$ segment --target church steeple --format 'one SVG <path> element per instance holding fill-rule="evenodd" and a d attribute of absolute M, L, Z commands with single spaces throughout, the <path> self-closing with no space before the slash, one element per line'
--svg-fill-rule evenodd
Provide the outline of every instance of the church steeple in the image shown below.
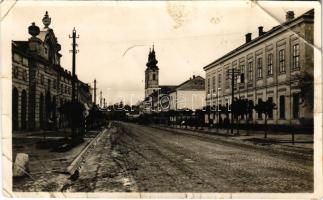
<path fill-rule="evenodd" d="M 150 47 L 149 50 L 148 61 L 146 65 L 147 67 L 145 71 L 145 97 L 149 96 L 151 94 L 155 91 L 156 91 L 159 85 L 159 69 L 157 65 L 158 61 L 157 61 L 155 52 L 154 48 L 154 44 L 151 49 Z"/>
<path fill-rule="evenodd" d="M 158 69 L 157 62 L 158 64 L 158 60 L 156 58 L 155 49 L 154 51 L 154 46 L 153 44 L 152 49 L 153 50 L 149 49 L 148 61 L 146 65 L 149 68 L 154 69 Z"/>

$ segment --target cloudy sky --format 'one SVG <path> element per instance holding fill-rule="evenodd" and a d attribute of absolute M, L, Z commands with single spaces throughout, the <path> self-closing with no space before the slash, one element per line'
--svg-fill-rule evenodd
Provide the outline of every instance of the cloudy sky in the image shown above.
<path fill-rule="evenodd" d="M 257 26 L 264 26 L 265 31 L 284 21 L 286 11 L 293 10 L 297 17 L 319 3 L 299 2 L 288 3 L 274 2 L 261 2 L 257 4 L 246 1 L 214 2 L 209 1 L 189 2 L 93 2 L 46 2 L 18 1 L 2 22 L 2 30 L 6 29 L 5 34 L 11 40 L 26 40 L 30 37 L 28 33 L 28 27 L 33 21 L 42 29 L 43 25 L 41 21 L 46 10 L 52 19 L 51 27 L 62 46 L 61 52 L 62 56 L 61 65 L 67 69 L 71 70 L 71 56 L 69 52 L 71 41 L 68 37 L 74 26 L 81 37 L 77 40 L 80 52 L 77 56 L 77 74 L 82 81 L 93 84 L 93 79 L 97 78 L 97 85 L 110 104 L 121 100 L 134 104 L 144 96 L 144 72 L 150 45 L 154 44 L 160 70 L 160 84 L 167 85 L 178 85 L 193 75 L 200 75 L 205 78 L 203 67 L 234 48 L 243 44 L 245 40 L 244 35 L 248 32 L 252 32 L 254 38 L 257 34 Z"/>

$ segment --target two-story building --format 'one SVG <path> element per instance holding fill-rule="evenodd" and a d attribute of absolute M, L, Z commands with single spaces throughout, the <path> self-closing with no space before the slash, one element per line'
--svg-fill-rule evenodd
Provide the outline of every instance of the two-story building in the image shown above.
<path fill-rule="evenodd" d="M 234 97 L 252 100 L 256 104 L 261 100 L 265 101 L 269 100 L 276 104 L 277 108 L 269 116 L 268 124 L 282 124 L 286 125 L 307 123 L 312 123 L 313 117 L 313 99 L 307 99 L 301 94 L 305 93 L 303 85 L 304 79 L 313 76 L 313 36 L 314 10 L 311 10 L 296 18 L 291 10 L 286 13 L 286 21 L 280 25 L 276 26 L 265 32 L 263 27 L 258 27 L 258 36 L 252 39 L 252 34 L 248 32 L 245 36 L 246 40 L 244 44 L 233 50 L 206 66 L 204 68 L 206 75 L 205 83 L 206 87 L 206 105 L 215 106 L 220 105 L 231 104 L 232 86 L 231 77 L 228 72 L 233 69 L 240 72 L 236 79 L 239 80 L 243 77 L 244 81 L 235 81 L 234 86 Z M 263 116 L 254 112 L 250 120 L 254 123 L 264 123 Z M 216 115 L 211 115 L 211 118 L 216 120 Z M 314 91 L 307 91 L 310 93 Z"/>
<path fill-rule="evenodd" d="M 60 59 L 62 55 L 59 53 L 61 46 L 58 42 L 53 30 L 49 27 L 51 20 L 47 12 L 42 20 L 45 27 L 41 29 L 33 23 L 28 27 L 28 31 L 31 36 L 27 41 L 12 41 L 12 120 L 13 130 L 32 130 L 45 128 L 49 119 L 56 125 L 58 120 L 59 114 L 58 109 L 63 103 L 71 100 L 72 90 L 72 76 L 70 72 L 63 68 L 60 64 Z M 84 83 L 78 80 L 77 83 L 84 89 Z M 91 96 L 89 88 L 83 91 L 89 93 L 85 96 Z M 87 104 L 92 101 L 87 97 Z"/>

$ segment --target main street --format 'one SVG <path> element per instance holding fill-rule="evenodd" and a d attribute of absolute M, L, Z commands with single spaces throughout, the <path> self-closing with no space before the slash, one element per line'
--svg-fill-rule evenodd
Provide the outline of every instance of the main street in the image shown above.
<path fill-rule="evenodd" d="M 63 191 L 71 191 L 88 192 L 92 191 L 119 192 L 129 191 L 150 192 L 297 192 L 309 192 L 313 190 L 313 159 L 296 157 L 291 154 L 282 154 L 250 146 L 236 144 L 214 139 L 186 134 L 178 134 L 172 131 L 168 131 L 140 125 L 123 123 L 115 126 L 101 139 L 96 148 L 88 157 L 80 171 L 80 176 L 78 180 L 72 181 L 64 186 Z"/>

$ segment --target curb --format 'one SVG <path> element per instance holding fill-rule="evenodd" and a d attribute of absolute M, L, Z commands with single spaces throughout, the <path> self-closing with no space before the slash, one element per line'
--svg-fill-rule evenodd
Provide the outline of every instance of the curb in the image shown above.
<path fill-rule="evenodd" d="M 66 173 L 70 174 L 72 175 L 79 168 L 83 161 L 86 155 L 95 147 L 97 143 L 101 138 L 101 137 L 110 127 L 110 123 L 107 129 L 106 127 L 101 133 L 100 133 L 89 143 L 87 145 L 81 152 L 72 162 L 66 169 Z"/>

